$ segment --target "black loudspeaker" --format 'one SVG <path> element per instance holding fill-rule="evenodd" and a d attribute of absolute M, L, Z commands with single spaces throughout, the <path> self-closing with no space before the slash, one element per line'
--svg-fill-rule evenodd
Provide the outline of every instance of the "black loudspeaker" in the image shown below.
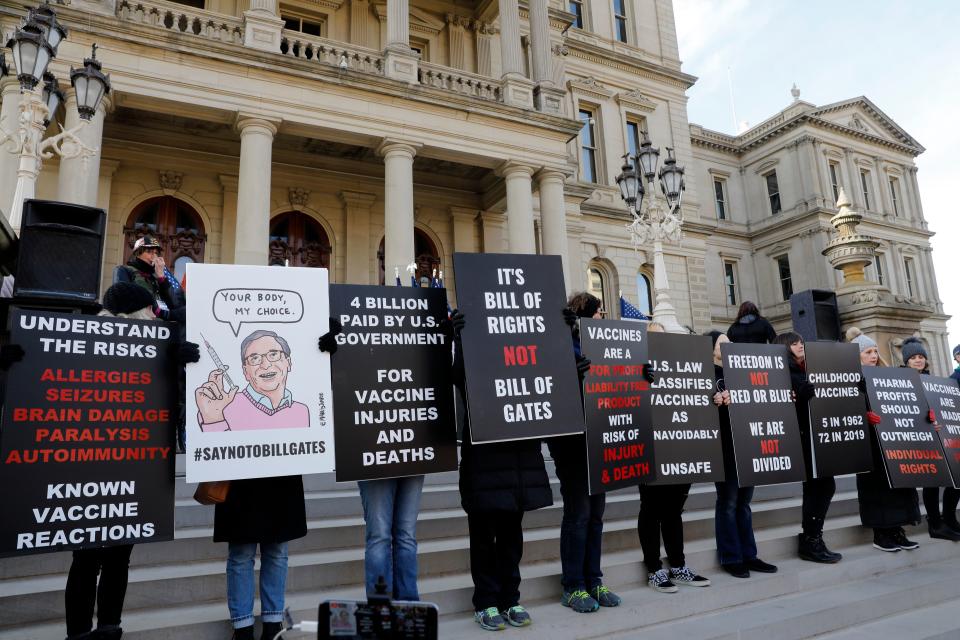
<path fill-rule="evenodd" d="M 800 335 L 806 341 L 840 341 L 841 337 L 838 307 L 835 292 L 828 290 L 812 289 L 792 294 L 790 301 L 794 331 Z"/>
<path fill-rule="evenodd" d="M 94 302 L 98 300 L 106 214 L 102 209 L 54 201 L 26 200 L 24 204 L 14 288 L 14 298 L 39 298 L 69 302 Z"/>

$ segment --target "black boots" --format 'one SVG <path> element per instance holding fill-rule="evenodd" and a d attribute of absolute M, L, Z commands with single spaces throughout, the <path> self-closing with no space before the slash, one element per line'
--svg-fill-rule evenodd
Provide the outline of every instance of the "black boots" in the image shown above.
<path fill-rule="evenodd" d="M 930 537 L 952 541 L 960 541 L 960 533 L 949 526 L 941 518 L 932 518 L 927 515 L 929 533 Z"/>
<path fill-rule="evenodd" d="M 283 624 L 279 622 L 264 622 L 262 629 L 261 640 L 274 640 L 275 636 L 283 630 Z"/>
<path fill-rule="evenodd" d="M 234 629 L 232 640 L 255 640 L 254 632 L 254 628 L 252 625 Z"/>
<path fill-rule="evenodd" d="M 802 533 L 799 536 L 798 554 L 801 559 L 808 561 L 820 563 L 831 564 L 839 562 L 842 558 L 841 554 L 830 551 L 826 546 L 821 535 L 823 534 L 813 535 Z"/>

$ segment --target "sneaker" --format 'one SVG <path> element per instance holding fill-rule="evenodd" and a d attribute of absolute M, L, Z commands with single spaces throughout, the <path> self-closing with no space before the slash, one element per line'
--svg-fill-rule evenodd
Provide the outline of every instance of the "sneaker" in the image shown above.
<path fill-rule="evenodd" d="M 528 626 L 532 624 L 532 619 L 529 614 L 521 605 L 516 605 L 500 613 L 511 626 L 518 627 Z"/>
<path fill-rule="evenodd" d="M 820 563 L 831 564 L 838 562 L 842 557 L 841 555 L 830 551 L 826 546 L 821 535 L 809 535 L 803 533 L 799 534 L 798 556 L 803 560 Z"/>
<path fill-rule="evenodd" d="M 685 565 L 677 568 L 671 568 L 669 574 L 671 581 L 678 585 L 684 585 L 698 587 L 705 587 L 710 586 L 711 582 L 709 579 L 698 574 Z"/>
<path fill-rule="evenodd" d="M 622 601 L 621 598 L 605 586 L 601 584 L 590 590 L 591 597 L 598 602 L 601 607 L 615 607 L 620 605 Z"/>
<path fill-rule="evenodd" d="M 730 575 L 737 578 L 750 578 L 750 573 L 743 563 L 730 563 L 728 564 L 721 564 L 721 568 Z"/>
<path fill-rule="evenodd" d="M 779 570 L 776 566 L 765 562 L 758 558 L 752 558 L 754 559 L 745 560 L 744 565 L 748 570 L 763 573 L 775 573 Z"/>
<path fill-rule="evenodd" d="M 907 550 L 915 550 L 920 546 L 917 542 L 909 540 L 902 528 L 898 528 L 893 532 L 892 537 L 893 541 L 898 545 L 900 549 Z"/>
<path fill-rule="evenodd" d="M 929 535 L 931 538 L 942 539 L 952 541 L 960 541 L 960 533 L 956 532 L 941 520 L 937 521 L 930 520 L 928 516 Z"/>
<path fill-rule="evenodd" d="M 482 629 L 493 631 L 505 630 L 506 624 L 496 607 L 489 607 L 487 609 L 475 612 L 474 617 L 475 621 L 480 624 Z"/>
<path fill-rule="evenodd" d="M 600 606 L 599 602 L 595 599 L 585 590 L 580 589 L 572 591 L 564 591 L 561 598 L 561 605 L 568 607 L 578 613 L 588 613 L 598 610 Z"/>
<path fill-rule="evenodd" d="M 898 552 L 902 549 L 889 532 L 875 528 L 873 547 L 884 552 Z"/>
<path fill-rule="evenodd" d="M 674 593 L 678 591 L 677 586 L 672 583 L 666 570 L 661 569 L 653 573 L 648 574 L 648 585 L 656 591 L 664 593 Z"/>

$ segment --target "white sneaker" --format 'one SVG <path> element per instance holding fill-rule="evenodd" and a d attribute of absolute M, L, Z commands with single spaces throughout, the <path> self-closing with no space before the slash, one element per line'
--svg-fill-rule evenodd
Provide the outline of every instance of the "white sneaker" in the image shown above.
<path fill-rule="evenodd" d="M 648 585 L 656 591 L 664 593 L 674 593 L 678 591 L 677 586 L 671 582 L 667 570 L 661 569 L 653 573 L 648 574 Z"/>

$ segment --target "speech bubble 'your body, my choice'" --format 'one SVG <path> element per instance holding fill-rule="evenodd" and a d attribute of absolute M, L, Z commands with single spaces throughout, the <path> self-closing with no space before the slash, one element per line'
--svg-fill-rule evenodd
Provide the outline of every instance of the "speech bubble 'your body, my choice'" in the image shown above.
<path fill-rule="evenodd" d="M 297 323 L 303 318 L 303 300 L 299 293 L 289 290 L 250 288 L 232 288 L 219 290 L 214 294 L 213 313 L 215 319 L 230 326 L 235 336 L 239 335 L 240 328 L 245 323 Z"/>

